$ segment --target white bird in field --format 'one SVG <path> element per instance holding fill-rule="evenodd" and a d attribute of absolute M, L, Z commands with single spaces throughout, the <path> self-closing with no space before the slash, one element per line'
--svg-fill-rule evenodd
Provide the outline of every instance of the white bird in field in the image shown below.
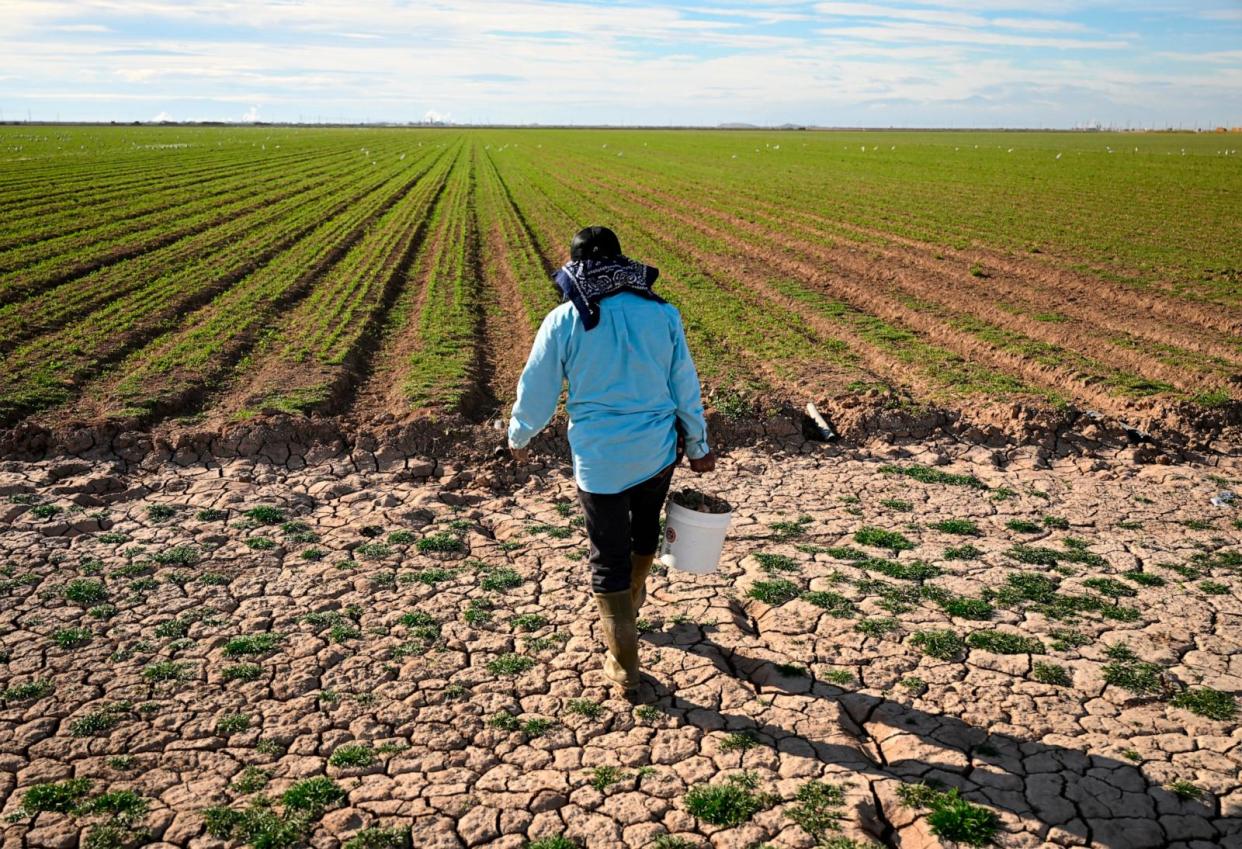
<path fill-rule="evenodd" d="M 1007 153 L 1011 153 L 1014 152 L 1014 148 L 1009 148 L 1007 152 Z"/>
<path fill-rule="evenodd" d="M 1056 160 L 1060 160 L 1062 156 L 1062 154 L 1060 153 L 1058 153 L 1055 158 Z"/>

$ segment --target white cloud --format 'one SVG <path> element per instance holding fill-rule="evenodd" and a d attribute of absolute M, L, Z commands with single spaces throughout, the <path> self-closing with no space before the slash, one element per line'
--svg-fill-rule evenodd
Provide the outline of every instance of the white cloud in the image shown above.
<path fill-rule="evenodd" d="M 247 112 L 242 115 L 240 119 L 243 122 L 253 123 L 259 121 L 259 112 L 260 106 L 252 104 Z"/>
<path fill-rule="evenodd" d="M 451 115 L 448 113 L 442 113 L 435 110 L 428 110 L 423 116 L 422 121 L 425 123 L 449 123 L 451 120 Z"/>
<path fill-rule="evenodd" d="M 173 117 L 166 111 L 162 111 L 150 119 L 153 122 L 157 122 L 174 121 Z"/>
<path fill-rule="evenodd" d="M 821 15 L 909 20 L 965 26 L 981 26 L 987 23 L 986 19 L 977 15 L 938 10 L 913 8 L 898 8 L 868 3 L 844 2 L 823 2 L 815 4 L 815 8 Z"/>
<path fill-rule="evenodd" d="M 819 33 L 838 38 L 858 38 L 892 43 L 935 42 L 977 45 L 1036 47 L 1064 49 L 1101 50 L 1116 50 L 1130 46 L 1123 40 L 1083 39 L 1018 35 L 984 30 L 913 23 L 887 24 L 876 23 L 866 26 L 848 26 L 836 28 L 820 28 Z"/>
<path fill-rule="evenodd" d="M 1078 22 L 1041 18 L 1010 18 L 1005 17 L 992 19 L 991 24 L 998 27 L 1035 32 L 1081 32 L 1086 31 L 1086 27 Z"/>

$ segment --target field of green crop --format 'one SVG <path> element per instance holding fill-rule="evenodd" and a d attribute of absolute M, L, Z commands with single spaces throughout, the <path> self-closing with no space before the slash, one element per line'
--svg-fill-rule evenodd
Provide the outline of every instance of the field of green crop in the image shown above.
<path fill-rule="evenodd" d="M 806 401 L 876 388 L 951 407 L 1003 401 L 1076 406 L 1139 419 L 1170 409 L 1237 408 L 1242 397 L 1242 161 L 1238 136 L 1177 134 L 215 128 L 8 126 L 0 134 L 0 425 L 33 420 L 237 421 L 274 411 L 371 418 L 457 410 L 477 419 L 495 414 L 509 401 L 533 331 L 558 298 L 547 278 L 566 258 L 571 234 L 590 223 L 613 226 L 628 253 L 661 268 L 661 292 L 681 309 L 701 372 L 716 404 L 748 396 Z"/>

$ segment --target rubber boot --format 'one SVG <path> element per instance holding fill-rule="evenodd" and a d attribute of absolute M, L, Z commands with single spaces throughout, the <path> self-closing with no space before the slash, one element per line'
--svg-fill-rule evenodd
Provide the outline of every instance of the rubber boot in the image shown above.
<path fill-rule="evenodd" d="M 628 588 L 617 592 L 595 595 L 600 614 L 602 635 L 608 650 L 603 669 L 609 679 L 628 692 L 636 689 L 640 682 L 638 651 L 638 639 L 632 595 Z"/>
<path fill-rule="evenodd" d="M 646 589 L 646 581 L 654 561 L 655 554 L 645 555 L 631 554 L 632 565 L 631 582 L 631 593 L 635 614 L 637 614 L 645 602 L 647 594 Z"/>

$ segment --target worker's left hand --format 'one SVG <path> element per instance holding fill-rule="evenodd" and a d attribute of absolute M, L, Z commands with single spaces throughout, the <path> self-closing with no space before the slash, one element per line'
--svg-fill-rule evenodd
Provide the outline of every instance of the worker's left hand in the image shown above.
<path fill-rule="evenodd" d="M 710 452 L 701 458 L 689 460 L 690 466 L 695 473 L 701 474 L 714 471 L 716 464 L 716 457 L 714 452 Z"/>

